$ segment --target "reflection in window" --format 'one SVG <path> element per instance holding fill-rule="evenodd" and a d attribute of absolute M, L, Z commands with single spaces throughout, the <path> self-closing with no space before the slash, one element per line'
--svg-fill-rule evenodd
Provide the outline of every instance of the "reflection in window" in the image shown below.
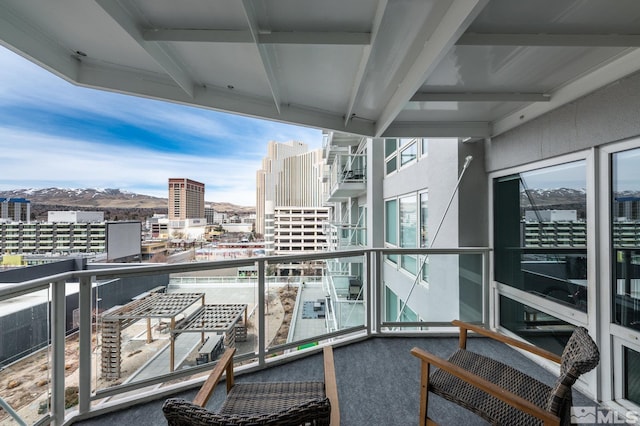
<path fill-rule="evenodd" d="M 624 393 L 623 397 L 637 404 L 640 404 L 640 353 L 631 349 L 624 347 L 624 362 L 625 366 L 624 371 Z"/>
<path fill-rule="evenodd" d="M 429 248 L 428 230 L 427 226 L 428 216 L 428 192 L 420 193 L 420 248 Z M 428 283 L 429 271 L 429 261 L 428 257 L 421 257 L 420 259 L 422 270 L 422 280 Z"/>
<path fill-rule="evenodd" d="M 358 206 L 358 222 L 357 229 L 358 227 L 357 238 L 357 244 L 362 246 L 366 246 L 367 242 L 366 233 L 366 206 Z"/>
<path fill-rule="evenodd" d="M 587 307 L 586 196 L 586 162 L 583 160 L 503 177 L 494 181 L 494 236 L 496 256 L 495 276 L 497 281 L 546 298 L 550 298 L 567 306 L 585 311 Z"/>
<path fill-rule="evenodd" d="M 638 172 L 638 165 L 640 161 L 640 149 L 635 149 L 618 153 L 612 155 L 612 222 L 613 265 L 614 283 L 614 320 L 617 324 L 640 330 L 640 176 Z"/>
<path fill-rule="evenodd" d="M 385 202 L 385 242 L 388 244 L 397 245 L 397 226 L 398 222 L 397 213 L 397 200 L 389 200 Z"/>
<path fill-rule="evenodd" d="M 417 203 L 415 195 L 400 198 L 400 214 L 400 247 L 407 248 L 412 248 L 416 247 L 417 235 Z M 417 265 L 416 256 L 403 255 L 401 259 L 401 266 L 414 275 L 417 273 Z"/>
<path fill-rule="evenodd" d="M 420 247 L 427 248 L 429 244 L 428 235 L 427 221 L 428 217 L 428 192 L 420 193 Z"/>
<path fill-rule="evenodd" d="M 401 166 L 403 166 L 413 161 L 417 158 L 417 144 L 413 143 L 405 149 L 401 151 Z"/>
<path fill-rule="evenodd" d="M 385 139 L 385 158 L 389 157 L 390 155 L 394 154 L 397 148 L 397 139 Z"/>
<path fill-rule="evenodd" d="M 387 175 L 393 172 L 397 169 L 397 149 L 398 143 L 397 139 L 385 139 L 385 166 L 386 170 L 385 171 Z"/>
<path fill-rule="evenodd" d="M 533 344 L 556 354 L 561 355 L 575 327 L 555 317 L 535 309 L 527 305 L 515 301 L 504 296 L 500 296 L 500 304 L 499 308 L 500 316 L 500 325 Z"/>
<path fill-rule="evenodd" d="M 393 172 L 397 169 L 397 158 L 398 157 L 394 156 L 392 157 L 386 161 L 386 174 L 389 174 Z"/>

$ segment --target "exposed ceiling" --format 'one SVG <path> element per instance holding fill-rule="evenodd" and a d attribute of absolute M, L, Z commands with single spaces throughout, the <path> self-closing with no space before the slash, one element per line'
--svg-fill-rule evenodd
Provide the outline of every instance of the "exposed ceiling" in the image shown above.
<path fill-rule="evenodd" d="M 3 45 L 76 84 L 330 130 L 369 136 L 448 136 L 482 139 L 500 134 L 557 107 L 640 70 L 640 1 L 630 0 L 135 0 L 3 0 L 0 4 L 0 35 Z"/>

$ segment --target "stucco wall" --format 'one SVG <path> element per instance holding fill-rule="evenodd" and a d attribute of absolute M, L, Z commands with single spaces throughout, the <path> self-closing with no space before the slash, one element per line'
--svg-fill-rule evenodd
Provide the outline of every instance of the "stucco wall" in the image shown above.
<path fill-rule="evenodd" d="M 548 113 L 530 122 L 496 137 L 486 143 L 486 166 L 488 173 L 502 169 L 574 152 L 611 142 L 623 140 L 640 135 L 640 73 L 636 73 L 562 107 Z"/>

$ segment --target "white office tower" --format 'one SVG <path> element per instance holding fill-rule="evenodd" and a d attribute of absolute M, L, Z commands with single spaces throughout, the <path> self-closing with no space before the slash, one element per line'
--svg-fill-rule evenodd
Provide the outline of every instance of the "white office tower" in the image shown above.
<path fill-rule="evenodd" d="M 322 251 L 326 245 L 326 240 L 322 231 L 322 223 L 328 216 L 328 209 L 323 207 L 322 180 L 324 165 L 320 150 L 309 151 L 305 143 L 294 141 L 280 143 L 271 141 L 268 146 L 268 155 L 263 160 L 262 169 L 257 172 L 256 231 L 264 235 L 266 255 L 281 254 L 293 254 L 297 252 Z"/>

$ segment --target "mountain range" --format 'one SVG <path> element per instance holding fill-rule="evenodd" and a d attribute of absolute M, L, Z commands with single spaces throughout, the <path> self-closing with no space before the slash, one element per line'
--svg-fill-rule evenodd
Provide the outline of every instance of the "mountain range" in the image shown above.
<path fill-rule="evenodd" d="M 24 198 L 35 204 L 54 206 L 64 206 L 86 210 L 91 208 L 98 209 L 151 209 L 166 213 L 168 206 L 168 199 L 139 194 L 112 188 L 102 189 L 87 188 L 79 189 L 53 188 L 34 189 L 28 189 L 0 190 L 0 198 Z M 211 204 L 216 211 L 231 213 L 250 213 L 255 212 L 255 207 L 240 206 L 225 202 L 205 202 Z"/>

